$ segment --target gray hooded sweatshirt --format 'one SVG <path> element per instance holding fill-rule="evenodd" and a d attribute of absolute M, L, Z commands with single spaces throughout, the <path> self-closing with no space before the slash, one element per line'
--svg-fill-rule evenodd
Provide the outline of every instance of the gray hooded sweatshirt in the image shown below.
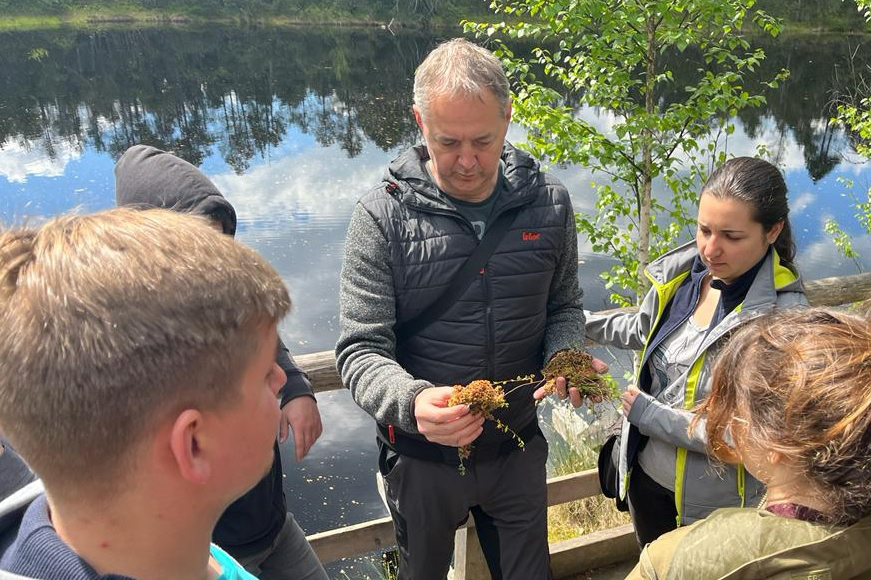
<path fill-rule="evenodd" d="M 220 223 L 225 234 L 233 236 L 236 230 L 236 211 L 208 178 L 193 165 L 170 153 L 145 145 L 136 145 L 127 150 L 119 160 L 115 168 L 117 205 L 143 209 L 162 208 L 204 216 Z M 268 475 L 250 491 L 228 507 L 215 528 L 213 540 L 237 559 L 269 549 L 284 524 L 286 511 L 280 453 L 276 442 L 272 469 Z M 281 391 L 281 406 L 299 396 L 313 396 L 313 390 L 307 377 L 295 364 L 283 342 L 279 341 L 277 362 L 287 375 L 287 381 Z"/>

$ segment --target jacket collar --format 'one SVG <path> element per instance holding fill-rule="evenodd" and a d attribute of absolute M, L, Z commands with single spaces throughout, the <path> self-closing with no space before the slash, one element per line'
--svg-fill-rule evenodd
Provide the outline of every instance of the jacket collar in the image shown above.
<path fill-rule="evenodd" d="M 656 259 L 647 266 L 646 271 L 650 279 L 657 285 L 664 285 L 691 269 L 698 253 L 695 241 L 690 241 L 685 244 L 667 252 Z"/>
<path fill-rule="evenodd" d="M 739 297 L 732 308 L 743 301 L 745 308 L 775 303 L 778 292 L 787 291 L 803 292 L 803 286 L 800 276 L 794 267 L 783 265 L 773 245 L 764 258 L 749 271 L 743 275 L 731 285 L 724 285 L 727 289 L 728 300 L 734 301 Z M 687 271 L 694 277 L 693 281 L 697 283 L 699 277 L 707 273 L 707 269 L 698 257 L 698 253 L 695 241 L 691 241 L 662 255 L 650 264 L 646 271 L 654 284 L 664 285 Z"/>
<path fill-rule="evenodd" d="M 455 205 L 433 184 L 422 163 L 430 158 L 425 145 L 421 144 L 406 150 L 390 163 L 383 179 L 388 185 L 388 190 L 406 204 L 425 209 L 455 212 Z M 539 165 L 530 155 L 517 149 L 506 140 L 501 156 L 505 189 L 497 202 L 498 206 L 494 211 L 494 216 L 503 209 L 528 202 L 535 197 L 535 191 L 529 185 L 540 176 Z"/>
<path fill-rule="evenodd" d="M 72 580 L 134 580 L 124 576 L 110 574 L 101 576 L 86 562 L 75 553 L 58 535 L 50 519 L 49 508 L 45 495 L 40 495 L 35 498 L 26 511 L 16 540 L 5 554 L 2 562 L 3 568 L 11 568 L 25 577 Z"/>

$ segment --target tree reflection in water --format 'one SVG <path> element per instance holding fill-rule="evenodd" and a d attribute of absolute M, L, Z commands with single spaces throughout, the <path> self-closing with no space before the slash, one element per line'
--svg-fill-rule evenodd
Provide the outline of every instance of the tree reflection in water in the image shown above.
<path fill-rule="evenodd" d="M 351 157 L 358 155 L 367 139 L 385 150 L 415 141 L 417 131 L 410 113 L 412 76 L 417 63 L 431 47 L 433 39 L 421 36 L 394 36 L 373 31 L 244 30 L 236 29 L 200 30 L 122 30 L 95 33 L 44 31 L 0 35 L 0 144 L 17 141 L 54 159 L 58 142 L 64 141 L 76 148 L 88 146 L 116 157 L 134 143 L 146 143 L 172 151 L 198 166 L 209 154 L 213 144 L 236 173 L 244 173 L 253 157 L 280 145 L 290 127 L 312 136 L 322 146 L 337 144 Z"/>
<path fill-rule="evenodd" d="M 337 145 L 351 158 L 359 154 L 367 140 L 386 151 L 417 140 L 417 129 L 410 114 L 412 79 L 415 68 L 438 39 L 420 34 L 392 35 L 380 30 L 358 29 L 167 29 L 85 31 L 37 31 L 0 34 L 0 144 L 18 141 L 29 149 L 38 148 L 52 160 L 61 141 L 79 149 L 88 146 L 116 157 L 134 143 L 145 143 L 170 150 L 199 166 L 214 147 L 237 174 L 245 173 L 255 155 L 265 156 L 271 148 L 278 147 L 291 129 L 310 136 L 321 146 Z M 850 48 L 842 38 L 796 37 L 763 43 L 768 57 L 763 63 L 759 78 L 771 78 L 782 66 L 790 69 L 792 77 L 778 89 L 768 90 L 765 108 L 742 111 L 740 120 L 751 138 L 767 116 L 783 135 L 792 132 L 803 150 L 807 169 L 816 181 L 835 168 L 840 158 L 832 146 L 834 131 L 829 122 L 832 94 L 851 82 Z M 682 90 L 703 66 L 689 50 L 674 57 L 675 82 L 660 95 L 661 107 L 681 97 Z"/>

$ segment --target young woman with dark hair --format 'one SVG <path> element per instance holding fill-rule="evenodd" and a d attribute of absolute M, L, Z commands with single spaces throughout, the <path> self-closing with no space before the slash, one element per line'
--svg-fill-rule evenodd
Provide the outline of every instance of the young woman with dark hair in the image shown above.
<path fill-rule="evenodd" d="M 799 276 L 792 263 L 795 253 L 788 216 L 787 189 L 779 169 L 764 160 L 744 157 L 731 159 L 713 173 L 703 187 L 699 200 L 696 240 L 663 255 L 645 270 L 652 287 L 637 312 L 587 316 L 586 336 L 602 344 L 641 351 L 637 380 L 623 395 L 624 423 L 619 445 L 613 445 L 612 463 L 617 466 L 615 479 L 607 483 L 628 505 L 641 547 L 673 528 L 702 519 L 718 507 L 754 505 L 763 492 L 762 486 L 739 465 L 714 473 L 705 454 L 706 437 L 702 430 L 688 431 L 695 407 L 709 395 L 712 360 L 732 330 L 774 309 L 806 304 Z"/>

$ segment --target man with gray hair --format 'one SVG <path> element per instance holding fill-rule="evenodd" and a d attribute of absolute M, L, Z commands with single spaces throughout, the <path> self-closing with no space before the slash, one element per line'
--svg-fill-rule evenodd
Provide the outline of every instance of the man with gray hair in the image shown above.
<path fill-rule="evenodd" d="M 338 370 L 358 405 L 374 417 L 378 425 L 379 463 L 400 552 L 399 579 L 445 579 L 450 564 L 455 531 L 472 512 L 492 577 L 519 580 L 547 579 L 550 575 L 546 523 L 546 441 L 539 430 L 531 385 L 522 386 L 507 397 L 508 405 L 494 414 L 524 442 L 522 451 L 513 439 L 464 405 L 447 405 L 455 385 L 481 379 L 508 381 L 537 372 L 555 352 L 584 345 L 584 323 L 577 269 L 577 237 L 570 198 L 562 184 L 541 172 L 537 162 L 505 141 L 511 115 L 509 83 L 500 63 L 490 52 L 463 39 L 450 40 L 433 50 L 415 72 L 413 112 L 425 143 L 407 150 L 391 163 L 381 183 L 359 201 L 352 216 L 345 247 L 340 290 L 341 333 L 336 349 Z M 461 464 L 457 448 L 474 444 L 470 455 Z"/>

